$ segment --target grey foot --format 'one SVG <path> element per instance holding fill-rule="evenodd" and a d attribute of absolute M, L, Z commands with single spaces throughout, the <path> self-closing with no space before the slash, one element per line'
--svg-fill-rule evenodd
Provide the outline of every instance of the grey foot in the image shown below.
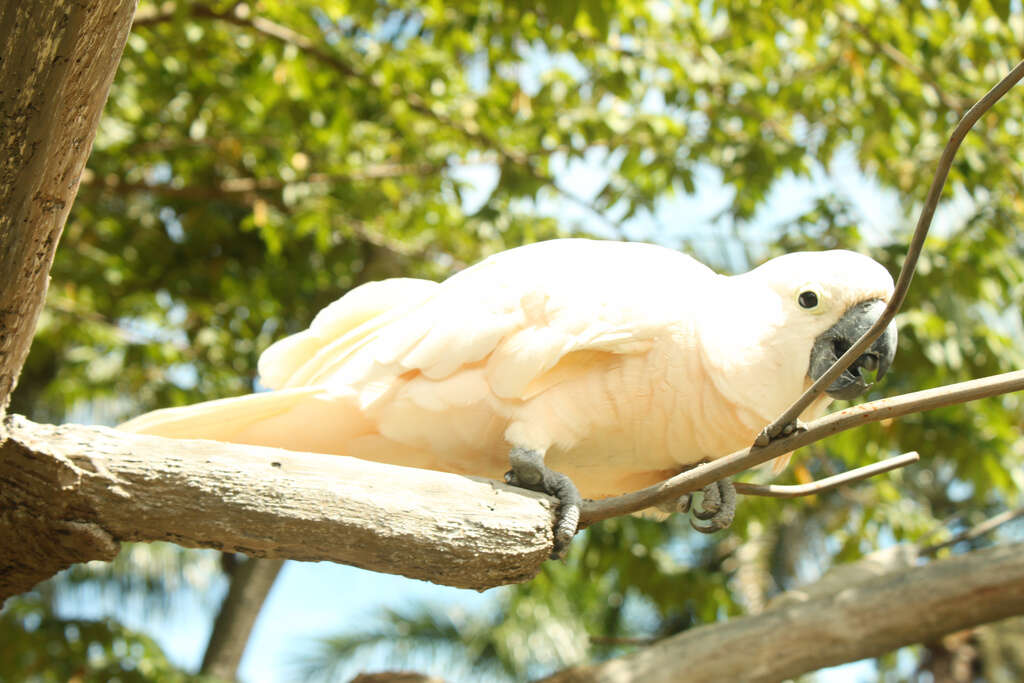
<path fill-rule="evenodd" d="M 544 464 L 542 454 L 537 451 L 514 446 L 510 453 L 511 470 L 505 474 L 505 480 L 508 484 L 554 496 L 561 502 L 554 528 L 554 544 L 551 557 L 555 559 L 563 558 L 573 537 L 578 529 L 582 499 L 576 487 L 566 475 L 548 469 Z"/>
<path fill-rule="evenodd" d="M 691 501 L 688 495 L 679 501 L 678 509 L 683 512 L 691 512 L 696 519 L 710 522 L 706 525 L 698 524 L 691 518 L 691 526 L 696 530 L 702 533 L 714 533 L 730 526 L 734 518 L 736 507 L 736 495 L 735 488 L 729 480 L 723 479 L 709 485 L 702 490 L 703 496 L 700 507 L 691 509 Z"/>

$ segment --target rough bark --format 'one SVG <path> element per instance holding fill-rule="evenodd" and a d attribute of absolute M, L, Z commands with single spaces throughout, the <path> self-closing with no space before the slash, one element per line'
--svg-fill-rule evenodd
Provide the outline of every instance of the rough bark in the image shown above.
<path fill-rule="evenodd" d="M 981 550 L 920 566 L 911 566 L 879 573 L 855 566 L 795 593 L 758 615 L 693 629 L 626 656 L 591 666 L 568 669 L 545 679 L 543 683 L 597 683 L 738 681 L 758 682 L 779 681 L 825 667 L 883 654 L 901 646 L 935 640 L 945 634 L 1024 613 L 1024 543 Z"/>
<path fill-rule="evenodd" d="M 121 56 L 135 10 L 136 0 L 48 0 L 44 2 L 0 0 L 0 123 L 0 417 L 5 410 L 27 353 L 39 314 L 43 305 L 53 256 L 93 142 L 100 115 Z"/>
<path fill-rule="evenodd" d="M 282 559 L 257 559 L 253 558 L 235 566 L 230 576 L 230 585 L 216 618 L 199 673 L 226 681 L 236 680 L 238 667 L 261 609 L 284 562 Z"/>
<path fill-rule="evenodd" d="M 174 440 L 124 433 L 101 427 L 37 425 L 20 416 L 9 416 L 4 423 L 9 438 L 0 447 L 0 598 L 20 593 L 72 563 L 114 557 L 119 541 L 170 541 L 187 547 L 206 547 L 258 557 L 337 562 L 459 587 L 481 589 L 530 579 L 551 552 L 555 499 L 482 479 L 367 462 L 352 458 L 201 441 Z"/>

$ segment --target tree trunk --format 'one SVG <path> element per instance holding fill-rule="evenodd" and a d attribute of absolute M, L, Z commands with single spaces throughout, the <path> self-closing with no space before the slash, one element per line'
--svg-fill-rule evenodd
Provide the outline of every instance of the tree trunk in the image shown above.
<path fill-rule="evenodd" d="M 25 359 L 44 300 L 53 256 L 93 142 L 99 118 L 125 44 L 137 0 L 47 0 L 43 2 L 0 0 L 0 125 L 0 418 L 5 411 Z"/>
<path fill-rule="evenodd" d="M 229 681 L 236 680 L 238 667 L 261 609 L 283 564 L 284 559 L 260 559 L 252 558 L 235 566 L 231 572 L 229 589 L 222 603 L 213 627 L 199 674 Z"/>

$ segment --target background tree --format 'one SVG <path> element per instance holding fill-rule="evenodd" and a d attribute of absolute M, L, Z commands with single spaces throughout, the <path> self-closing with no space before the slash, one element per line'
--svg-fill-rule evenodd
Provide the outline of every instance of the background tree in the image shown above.
<path fill-rule="evenodd" d="M 362 281 L 395 275 L 440 278 L 496 250 L 572 232 L 654 240 L 692 251 L 717 268 L 736 271 L 779 251 L 840 246 L 867 251 L 896 271 L 905 227 L 923 196 L 947 132 L 968 106 L 1009 68 L 1024 40 L 1024 18 L 1005 3 L 658 3 L 591 0 L 540 7 L 514 2 L 282 2 L 142 3 L 56 261 L 46 310 L 10 410 L 41 420 L 115 421 L 151 408 L 252 391 L 258 354 L 273 340 L 304 327 L 320 308 Z M 899 451 L 920 449 L 925 464 L 871 483 L 801 501 L 744 500 L 732 531 L 707 538 L 688 532 L 684 521 L 607 520 L 577 540 L 566 565 L 550 563 L 536 580 L 502 593 L 498 614 L 448 623 L 432 610 L 394 616 L 391 630 L 335 638 L 316 665 L 326 667 L 374 638 L 461 641 L 471 659 L 521 678 L 621 652 L 696 624 L 762 608 L 775 593 L 892 542 L 928 543 L 1021 503 L 1021 405 L 1013 395 L 858 430 L 806 449 L 785 477 L 819 477 Z M 1021 367 L 1019 294 L 1024 282 L 1020 230 L 1024 181 L 1019 147 L 1024 100 L 1014 91 L 968 137 L 950 176 L 952 210 L 942 232 L 931 238 L 901 320 L 899 364 L 881 388 L 887 395 Z M 872 207 L 857 206 L 849 189 L 861 174 L 900 199 L 891 234 L 858 230 Z M 782 183 L 804 178 L 808 202 L 780 224 L 766 227 L 761 212 Z M 727 198 L 716 217 L 671 215 L 681 198 L 712 186 Z M 1022 675 L 1011 648 L 973 646 L 983 675 Z M 925 669 L 962 644 L 937 644 L 912 654 Z M 988 627 L 973 638 L 995 643 L 1019 626 Z M 25 603 L 6 612 L 8 628 L 26 630 L 26 620 Z M 897 658 L 879 660 L 881 672 L 896 670 Z M 856 175 L 840 175 L 847 159 L 855 160 Z"/>

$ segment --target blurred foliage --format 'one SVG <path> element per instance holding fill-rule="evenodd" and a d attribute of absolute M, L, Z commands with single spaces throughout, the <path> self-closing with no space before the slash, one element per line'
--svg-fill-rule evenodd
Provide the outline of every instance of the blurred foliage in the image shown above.
<path fill-rule="evenodd" d="M 560 3 L 345 0 L 164 3 L 143 0 L 54 268 L 48 304 L 11 408 L 38 419 L 114 421 L 147 409 L 251 391 L 258 355 L 271 341 L 306 326 L 317 310 L 362 281 L 396 275 L 440 278 L 496 250 L 574 232 L 623 237 L 644 220 L 666 228 L 650 237 L 688 249 L 709 236 L 723 246 L 715 267 L 738 268 L 780 251 L 840 247 L 867 251 L 896 273 L 904 252 L 901 233 L 882 240 L 864 238 L 863 215 L 839 182 L 766 238 L 756 215 L 783 179 L 818 179 L 844 149 L 882 191 L 899 193 L 898 226 L 911 225 L 950 129 L 971 104 L 1013 66 L 1024 43 L 1024 16 L 1009 2 L 670 2 L 587 0 Z M 773 594 L 891 542 L 938 541 L 1005 508 L 1022 504 L 1021 399 L 1007 396 L 858 429 L 799 452 L 783 480 L 825 476 L 900 451 L 921 450 L 923 464 L 842 490 L 796 501 L 744 499 L 731 531 L 708 538 L 690 532 L 684 521 L 610 520 L 577 539 L 566 564 L 549 563 L 535 581 L 502 592 L 497 614 L 456 621 L 430 609 L 386 615 L 379 627 L 328 641 L 309 669 L 324 671 L 369 643 L 459 643 L 468 661 L 515 678 L 629 650 L 641 642 L 743 612 L 757 612 Z M 967 136 L 944 194 L 964 201 L 969 214 L 930 239 L 903 312 L 897 365 L 872 398 L 1022 367 L 1020 303 L 1024 290 L 1022 125 L 1024 98 L 1015 89 Z M 692 194 L 710 169 L 729 201 L 706 225 L 678 213 L 664 226 L 673 198 Z M 983 666 L 1023 673 L 1009 646 L 984 648 Z M 879 678 L 897 678 L 898 657 L 879 659 Z M 598 185 L 580 190 L 576 173 L 597 167 Z"/>
<path fill-rule="evenodd" d="M 189 550 L 169 543 L 127 544 L 112 562 L 91 562 L 72 566 L 49 581 L 43 582 L 28 594 L 9 599 L 0 612 L 0 681 L 97 681 L 211 681 L 216 679 L 191 675 L 167 660 L 158 644 L 146 634 L 135 632 L 110 618 L 94 619 L 72 616 L 60 607 L 84 602 L 90 605 L 117 605 L 119 610 L 145 615 L 146 620 L 158 620 L 170 614 L 187 596 L 201 602 L 211 614 L 216 606 L 211 598 L 223 584 L 219 580 L 220 552 Z M 84 611 L 103 614 L 109 608 Z"/>
<path fill-rule="evenodd" d="M 33 683 L 80 681 L 84 683 L 126 683 L 150 681 L 185 682 L 214 680 L 189 675 L 180 671 L 167 661 L 161 650 L 150 637 L 127 629 L 112 620 L 63 619 L 54 616 L 47 602 L 32 593 L 9 600 L 0 616 L 0 680 Z"/>
<path fill-rule="evenodd" d="M 223 562 L 222 555 L 214 550 L 197 551 L 164 542 L 146 544 L 126 543 L 116 558 L 110 562 L 97 561 L 75 565 L 61 573 L 59 583 L 52 586 L 44 596 L 49 602 L 76 599 L 76 592 L 91 592 L 87 599 L 98 600 L 120 600 L 129 595 L 137 604 L 132 606 L 148 613 L 163 613 L 172 609 L 175 596 L 185 592 L 191 593 L 201 601 L 209 599 L 209 594 L 219 592 L 222 587 L 216 578 Z"/>

